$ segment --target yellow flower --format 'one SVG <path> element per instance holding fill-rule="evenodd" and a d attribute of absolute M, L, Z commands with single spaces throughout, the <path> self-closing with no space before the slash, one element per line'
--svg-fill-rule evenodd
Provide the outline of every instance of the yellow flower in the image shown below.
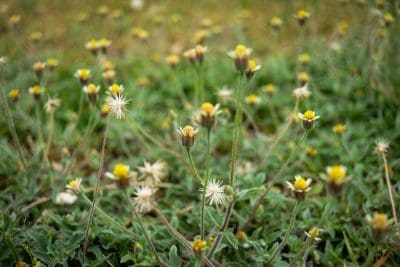
<path fill-rule="evenodd" d="M 195 135 L 197 134 L 198 130 L 189 125 L 188 125 L 184 127 L 185 128 L 179 127 L 178 132 L 179 133 L 181 137 L 182 145 L 188 149 L 192 147 L 194 143 L 195 139 Z"/>
<path fill-rule="evenodd" d="M 301 176 L 302 175 L 297 175 L 296 177 L 295 175 L 295 179 L 294 183 L 291 183 L 287 181 L 286 183 L 290 189 L 291 189 L 292 193 L 296 199 L 300 200 L 304 199 L 305 195 L 305 193 L 311 190 L 310 183 L 311 185 L 312 179 L 306 179 Z"/>
<path fill-rule="evenodd" d="M 209 128 L 215 125 L 217 115 L 220 114 L 219 108 L 219 104 L 214 105 L 208 102 L 206 102 L 201 105 L 200 111 L 195 115 L 195 121 L 199 123 L 200 125 L 204 127 Z"/>
<path fill-rule="evenodd" d="M 270 20 L 270 24 L 273 29 L 277 31 L 280 30 L 282 23 L 282 22 L 281 18 L 280 18 L 276 16 L 275 16 Z"/>
<path fill-rule="evenodd" d="M 258 65 L 257 64 L 254 60 L 250 60 L 249 59 L 247 68 L 246 73 L 246 75 L 247 79 L 251 79 L 254 75 L 254 73 L 260 69 L 261 67 L 262 66 Z"/>
<path fill-rule="evenodd" d="M 136 83 L 137 85 L 142 87 L 147 86 L 150 84 L 150 80 L 146 77 L 139 77 L 136 81 Z"/>
<path fill-rule="evenodd" d="M 109 70 L 104 71 L 102 75 L 102 76 L 110 86 L 110 84 L 112 85 L 115 79 L 115 75 L 116 75 L 115 71 L 113 69 L 109 69 Z"/>
<path fill-rule="evenodd" d="M 47 60 L 47 64 L 50 70 L 54 70 L 54 68 L 58 66 L 58 60 L 54 58 L 50 58 Z"/>
<path fill-rule="evenodd" d="M 108 90 L 111 95 L 119 95 L 124 91 L 124 87 L 121 85 L 115 84 L 111 84 L 113 85 L 109 86 Z"/>
<path fill-rule="evenodd" d="M 117 163 L 119 164 L 116 164 L 113 171 L 113 175 L 119 178 L 124 178 L 128 176 L 129 172 L 129 166 L 125 165 L 121 163 Z"/>
<path fill-rule="evenodd" d="M 276 88 L 274 84 L 270 83 L 268 84 L 264 87 L 264 92 L 271 96 L 274 95 L 274 94 L 276 90 Z"/>
<path fill-rule="evenodd" d="M 370 219 L 371 226 L 374 230 L 383 231 L 384 231 L 388 228 L 389 224 L 389 221 L 386 214 L 380 213 L 375 213 L 371 220 Z"/>
<path fill-rule="evenodd" d="M 315 227 L 313 227 L 307 232 L 305 232 L 306 236 L 313 239 L 318 242 L 321 240 L 319 237 L 321 231 L 322 230 L 318 228 L 314 226 Z"/>
<path fill-rule="evenodd" d="M 207 242 L 203 240 L 199 239 L 198 239 L 196 240 L 192 243 L 193 252 L 194 251 L 196 253 L 201 253 L 205 248 L 207 244 Z"/>
<path fill-rule="evenodd" d="M 11 26 L 15 26 L 15 25 L 19 24 L 20 20 L 21 20 L 21 16 L 19 15 L 12 15 L 9 19 L 9 23 Z"/>
<path fill-rule="evenodd" d="M 75 74 L 75 77 L 79 79 L 82 85 L 88 84 L 87 83 L 91 77 L 91 73 L 89 69 L 83 68 L 85 69 L 78 69 Z"/>
<path fill-rule="evenodd" d="M 103 104 L 101 108 L 101 116 L 104 117 L 109 116 L 107 115 L 111 113 L 111 109 L 109 105 L 107 104 Z"/>
<path fill-rule="evenodd" d="M 75 179 L 70 181 L 66 186 L 67 190 L 76 192 L 80 190 L 81 183 L 82 179 L 81 178 L 77 178 Z"/>
<path fill-rule="evenodd" d="M 306 149 L 306 153 L 309 157 L 313 157 L 317 154 L 317 150 L 314 148 L 310 146 L 307 146 Z"/>
<path fill-rule="evenodd" d="M 204 29 L 198 31 L 196 31 L 192 39 L 192 40 L 194 43 L 199 44 L 204 43 L 205 40 L 209 37 L 210 33 L 208 30 Z"/>
<path fill-rule="evenodd" d="M 189 62 L 193 64 L 196 63 L 196 49 L 188 49 L 190 50 L 186 50 L 183 55 Z"/>
<path fill-rule="evenodd" d="M 385 13 L 383 17 L 383 18 L 385 25 L 386 26 L 388 27 L 389 26 L 394 22 L 394 18 L 392 14 L 390 13 Z"/>
<path fill-rule="evenodd" d="M 109 40 L 105 38 L 101 38 L 103 39 L 100 39 L 97 43 L 98 46 L 105 55 L 107 52 L 108 47 L 110 46 L 112 42 Z"/>
<path fill-rule="evenodd" d="M 8 94 L 11 99 L 15 102 L 18 101 L 19 97 L 20 99 L 20 93 L 19 89 L 13 89 L 11 90 L 10 90 L 9 94 Z"/>
<path fill-rule="evenodd" d="M 32 32 L 30 35 L 30 39 L 34 42 L 36 43 L 42 39 L 43 34 L 40 32 Z"/>
<path fill-rule="evenodd" d="M 35 62 L 32 67 L 36 75 L 39 79 L 42 77 L 44 69 L 45 69 L 46 65 L 46 63 L 44 62 Z"/>
<path fill-rule="evenodd" d="M 172 67 L 170 68 L 175 68 L 179 62 L 180 60 L 179 56 L 175 54 L 171 54 L 173 55 L 169 55 L 166 59 L 166 62 Z"/>
<path fill-rule="evenodd" d="M 246 100 L 246 103 L 253 106 L 259 104 L 261 100 L 260 99 L 257 95 L 251 94 L 247 96 L 245 102 Z"/>
<path fill-rule="evenodd" d="M 299 25 L 301 26 L 305 24 L 305 22 L 309 19 L 310 15 L 310 13 L 304 10 L 298 10 L 295 16 L 298 21 Z"/>
<path fill-rule="evenodd" d="M 238 230 L 236 234 L 237 239 L 240 241 L 242 241 L 246 239 L 247 238 L 247 234 L 242 230 Z"/>
<path fill-rule="evenodd" d="M 83 87 L 83 91 L 88 95 L 89 99 L 94 100 L 96 99 L 98 94 L 100 90 L 100 86 L 98 86 L 92 83 L 91 83 L 88 85 Z"/>
<path fill-rule="evenodd" d="M 342 165 L 335 165 L 327 167 L 327 169 L 328 181 L 335 184 L 341 184 L 345 182 L 346 176 L 346 167 L 345 167 Z"/>
<path fill-rule="evenodd" d="M 306 84 L 309 80 L 309 76 L 307 72 L 300 72 L 299 74 L 298 72 L 297 79 L 298 81 L 301 85 L 302 86 Z"/>
<path fill-rule="evenodd" d="M 207 52 L 207 47 L 201 45 L 197 45 L 195 48 L 196 53 L 196 57 L 197 61 L 201 62 L 199 63 L 203 62 L 205 53 Z"/>
<path fill-rule="evenodd" d="M 349 26 L 347 22 L 345 21 L 341 21 L 340 23 L 339 21 L 338 28 L 339 35 L 344 36 L 347 34 L 348 28 Z"/>
<path fill-rule="evenodd" d="M 109 7 L 105 5 L 102 5 L 98 7 L 97 12 L 100 16 L 106 16 L 109 12 Z"/>
<path fill-rule="evenodd" d="M 298 113 L 298 117 L 302 120 L 303 120 L 303 125 L 305 129 L 311 129 L 313 126 L 314 121 L 320 118 L 320 116 L 316 116 L 316 114 L 315 112 L 311 110 L 307 110 L 307 111 L 302 114 L 303 113 Z"/>
<path fill-rule="evenodd" d="M 346 128 L 344 124 L 338 123 L 340 124 L 337 124 L 334 126 L 332 130 L 333 130 L 333 132 L 340 135 L 344 133 L 345 129 Z"/>
<path fill-rule="evenodd" d="M 43 89 L 40 85 L 34 85 L 34 86 L 29 88 L 29 92 L 35 99 L 39 99 L 44 90 Z"/>
<path fill-rule="evenodd" d="M 310 61 L 310 56 L 306 53 L 302 53 L 304 54 L 300 54 L 298 57 L 298 61 L 299 59 L 300 64 L 307 65 Z"/>
<path fill-rule="evenodd" d="M 110 70 L 112 70 L 114 67 L 112 62 L 108 60 L 107 60 L 103 62 L 102 67 L 104 72 Z"/>
<path fill-rule="evenodd" d="M 229 56 L 234 59 L 236 69 L 239 71 L 246 71 L 248 67 L 249 61 L 249 57 L 251 53 L 251 49 L 250 49 L 245 46 L 241 44 L 238 44 L 233 51 L 228 52 L 228 56 Z"/>
<path fill-rule="evenodd" d="M 89 50 L 91 52 L 95 54 L 96 53 L 97 53 L 99 46 L 97 40 L 93 39 L 90 40 L 85 44 L 85 48 Z"/>

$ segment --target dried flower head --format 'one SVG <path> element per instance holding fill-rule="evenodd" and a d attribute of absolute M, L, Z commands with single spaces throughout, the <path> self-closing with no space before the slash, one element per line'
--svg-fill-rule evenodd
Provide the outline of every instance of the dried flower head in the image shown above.
<path fill-rule="evenodd" d="M 135 193 L 135 199 L 134 197 L 136 207 L 139 212 L 142 213 L 146 213 L 152 210 L 154 199 L 154 189 L 148 186 L 142 186 L 137 189 Z"/>
<path fill-rule="evenodd" d="M 294 89 L 293 92 L 294 96 L 299 99 L 305 99 L 311 96 L 311 91 L 308 90 L 308 86 L 306 83 L 304 86 Z"/>
<path fill-rule="evenodd" d="M 104 71 L 102 75 L 102 76 L 107 83 L 107 84 L 111 85 L 113 84 L 115 80 L 116 73 L 113 69 L 109 69 L 105 71 Z"/>
<path fill-rule="evenodd" d="M 232 99 L 233 92 L 225 86 L 220 89 L 219 89 L 217 94 L 220 101 L 225 104 L 226 103 Z"/>
<path fill-rule="evenodd" d="M 192 147 L 194 143 L 195 139 L 195 135 L 198 133 L 198 129 L 196 129 L 189 125 L 188 125 L 183 128 L 179 127 L 178 132 L 180 134 L 182 142 L 182 145 L 188 149 Z"/>
<path fill-rule="evenodd" d="M 320 118 L 320 116 L 316 116 L 316 114 L 315 112 L 311 110 L 307 110 L 306 112 L 302 113 L 298 113 L 298 117 L 302 120 L 303 120 L 303 126 L 305 129 L 309 129 L 313 128 L 314 122 L 316 120 Z"/>
<path fill-rule="evenodd" d="M 193 49 L 186 50 L 183 55 L 190 63 L 195 64 L 196 62 L 196 49 L 192 48 Z"/>
<path fill-rule="evenodd" d="M 200 110 L 196 113 L 195 117 L 195 121 L 203 127 L 208 128 L 210 128 L 214 126 L 216 122 L 216 116 L 221 113 L 220 112 L 219 108 L 219 104 L 214 105 L 208 102 L 204 102 L 201 106 Z"/>
<path fill-rule="evenodd" d="M 212 180 L 212 181 L 208 183 L 205 189 L 205 195 L 208 200 L 210 205 L 218 205 L 222 204 L 226 201 L 227 197 L 225 193 L 225 188 L 222 184 L 222 181 L 220 181 Z M 201 188 L 200 191 L 202 192 L 205 188 Z"/>
<path fill-rule="evenodd" d="M 243 241 L 247 239 L 247 235 L 244 231 L 239 229 L 236 233 L 236 235 L 235 233 L 237 239 L 239 240 L 237 241 Z"/>
<path fill-rule="evenodd" d="M 60 192 L 56 195 L 55 202 L 56 204 L 61 205 L 70 205 L 76 202 L 77 198 L 78 197 L 74 194 L 70 192 Z"/>
<path fill-rule="evenodd" d="M 375 141 L 376 145 L 375 149 L 376 153 L 381 154 L 386 154 L 388 152 L 389 148 L 389 142 L 384 139 L 378 139 Z"/>
<path fill-rule="evenodd" d="M 61 102 L 61 100 L 57 98 L 49 98 L 47 102 L 45 103 L 44 107 L 46 111 L 46 112 L 51 113 L 55 112 L 56 109 L 60 106 Z"/>
<path fill-rule="evenodd" d="M 197 45 L 195 48 L 196 56 L 196 60 L 201 63 L 204 61 L 204 56 L 207 51 L 207 47 L 201 45 Z"/>
<path fill-rule="evenodd" d="M 46 63 L 44 62 L 42 62 L 38 61 L 40 62 L 35 62 L 32 67 L 38 79 L 42 79 L 41 78 L 43 74 L 43 72 L 46 66 Z"/>
<path fill-rule="evenodd" d="M 167 163 L 163 161 L 159 160 L 158 160 L 152 164 L 148 162 L 144 161 L 144 165 L 143 166 L 139 166 L 138 169 L 141 174 L 138 179 L 140 180 L 138 181 L 144 181 L 145 184 L 149 184 L 153 186 L 155 186 L 159 184 L 167 175 Z"/>
<path fill-rule="evenodd" d="M 119 94 L 112 94 L 112 96 L 108 97 L 106 100 L 107 105 L 109 106 L 111 110 L 111 114 L 112 114 L 118 119 L 120 119 L 124 117 L 124 114 L 127 109 L 126 106 L 128 104 L 129 100 L 126 99 L 123 95 Z"/>

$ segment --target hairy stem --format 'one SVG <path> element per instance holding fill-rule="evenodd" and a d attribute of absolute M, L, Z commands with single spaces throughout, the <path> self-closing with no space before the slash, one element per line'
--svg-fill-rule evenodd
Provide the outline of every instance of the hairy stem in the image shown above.
<path fill-rule="evenodd" d="M 190 150 L 190 148 L 188 148 L 186 149 L 189 162 L 189 164 L 195 176 L 198 180 L 200 184 L 203 184 L 203 180 L 198 173 L 198 172 L 194 164 L 192 156 Z"/>
<path fill-rule="evenodd" d="M 393 216 L 395 224 L 397 225 L 398 223 L 397 217 L 396 208 L 394 200 L 392 191 L 392 187 L 391 182 L 389 176 L 389 170 L 387 161 L 386 156 L 384 153 L 382 153 L 382 157 L 384 162 L 385 174 L 386 181 L 390 199 Z"/>
<path fill-rule="evenodd" d="M 204 178 L 203 189 L 202 193 L 201 206 L 201 227 L 200 225 L 201 233 L 201 239 L 204 240 L 205 238 L 205 230 L 204 226 L 205 214 L 206 192 L 207 185 L 209 180 L 209 170 L 210 150 L 211 152 L 210 146 L 210 142 L 211 128 L 208 128 L 207 131 L 207 151 L 206 168 Z"/>

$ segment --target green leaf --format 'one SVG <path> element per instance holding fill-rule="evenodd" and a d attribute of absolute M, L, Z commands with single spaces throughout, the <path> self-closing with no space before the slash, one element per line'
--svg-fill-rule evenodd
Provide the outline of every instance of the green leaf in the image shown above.
<path fill-rule="evenodd" d="M 228 230 L 228 231 L 222 233 L 222 234 L 228 243 L 237 250 L 238 248 L 238 241 L 236 237 L 233 233 L 232 230 Z"/>
<path fill-rule="evenodd" d="M 177 247 L 174 245 L 170 248 L 169 253 L 169 266 L 173 267 L 180 266 L 181 266 L 181 262 L 179 256 L 177 254 Z"/>

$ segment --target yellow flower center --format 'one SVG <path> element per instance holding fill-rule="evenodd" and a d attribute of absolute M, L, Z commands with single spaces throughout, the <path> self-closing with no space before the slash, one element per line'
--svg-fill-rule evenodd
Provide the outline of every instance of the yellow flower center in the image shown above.
<path fill-rule="evenodd" d="M 13 99 L 17 99 L 19 97 L 20 93 L 18 89 L 14 89 L 9 92 L 9 97 Z"/>
<path fill-rule="evenodd" d="M 109 88 L 111 92 L 111 93 L 116 94 L 120 93 L 121 91 L 120 86 L 116 84 L 114 84 L 109 87 Z"/>
<path fill-rule="evenodd" d="M 87 45 L 89 49 L 97 49 L 97 41 L 95 39 L 91 39 L 88 43 Z"/>
<path fill-rule="evenodd" d="M 209 114 L 213 112 L 214 111 L 214 107 L 211 103 L 207 102 L 206 102 L 202 104 L 201 109 L 203 111 Z"/>
<path fill-rule="evenodd" d="M 298 18 L 301 19 L 305 19 L 309 17 L 309 13 L 307 11 L 303 10 L 299 10 L 297 14 Z"/>
<path fill-rule="evenodd" d="M 205 241 L 198 239 L 193 242 L 192 247 L 195 252 L 202 252 L 206 246 L 206 241 Z"/>
<path fill-rule="evenodd" d="M 252 94 L 248 96 L 247 97 L 247 103 L 252 105 L 257 104 L 258 100 L 258 97 L 256 95 Z"/>
<path fill-rule="evenodd" d="M 182 130 L 182 135 L 186 137 L 190 137 L 194 136 L 195 132 L 194 134 L 194 130 L 193 127 L 188 125 L 189 126 L 185 126 Z"/>
<path fill-rule="evenodd" d="M 97 86 L 94 84 L 92 83 L 88 85 L 87 89 L 87 93 L 90 94 L 96 94 L 97 92 Z"/>
<path fill-rule="evenodd" d="M 47 63 L 49 66 L 53 66 L 53 67 L 57 65 L 58 65 L 58 60 L 54 58 L 49 58 L 51 59 L 48 59 Z"/>
<path fill-rule="evenodd" d="M 78 181 L 76 180 L 71 180 L 68 185 L 69 185 L 70 188 L 74 190 L 77 190 L 78 189 L 80 185 Z"/>
<path fill-rule="evenodd" d="M 303 177 L 299 177 L 301 178 L 296 179 L 294 183 L 294 186 L 296 190 L 305 190 L 307 187 L 307 182 Z"/>
<path fill-rule="evenodd" d="M 271 20 L 271 24 L 274 26 L 280 26 L 282 24 L 282 20 L 278 17 L 273 17 Z"/>
<path fill-rule="evenodd" d="M 35 94 L 40 94 L 41 92 L 41 87 L 38 85 L 36 85 L 32 87 L 32 93 Z"/>
<path fill-rule="evenodd" d="M 380 213 L 375 213 L 373 218 L 372 219 L 371 223 L 373 228 L 376 229 L 381 230 L 385 230 L 388 226 L 388 222 L 387 215 Z"/>
<path fill-rule="evenodd" d="M 241 44 L 237 45 L 235 49 L 235 53 L 239 56 L 241 56 L 245 55 L 247 51 L 247 47 Z"/>
<path fill-rule="evenodd" d="M 315 117 L 315 112 L 314 112 L 311 110 L 307 110 L 303 115 L 306 120 L 313 120 Z"/>
<path fill-rule="evenodd" d="M 79 73 L 79 77 L 84 80 L 87 80 L 89 78 L 90 72 L 88 69 L 81 69 Z"/>
<path fill-rule="evenodd" d="M 336 183 L 340 183 L 341 182 L 345 179 L 346 175 L 346 170 L 343 166 L 337 165 L 335 165 L 331 167 L 328 172 L 328 176 L 330 180 Z"/>
<path fill-rule="evenodd" d="M 312 227 L 308 232 L 308 233 L 311 237 L 315 238 L 319 236 L 319 229 L 316 227 Z"/>
<path fill-rule="evenodd" d="M 111 112 L 111 107 L 110 109 L 109 105 L 105 104 L 101 107 L 101 112 L 105 114 L 107 114 Z"/>
<path fill-rule="evenodd" d="M 118 177 L 119 178 L 126 178 L 128 175 L 129 171 L 129 167 L 126 165 L 120 163 L 116 165 L 115 166 L 113 172 L 114 176 Z"/>
<path fill-rule="evenodd" d="M 249 70 L 253 71 L 256 67 L 257 65 L 255 61 L 253 60 L 249 60 L 248 62 L 248 66 Z"/>
<path fill-rule="evenodd" d="M 341 124 L 338 124 L 334 126 L 333 131 L 338 134 L 343 134 L 345 130 L 345 125 Z"/>

